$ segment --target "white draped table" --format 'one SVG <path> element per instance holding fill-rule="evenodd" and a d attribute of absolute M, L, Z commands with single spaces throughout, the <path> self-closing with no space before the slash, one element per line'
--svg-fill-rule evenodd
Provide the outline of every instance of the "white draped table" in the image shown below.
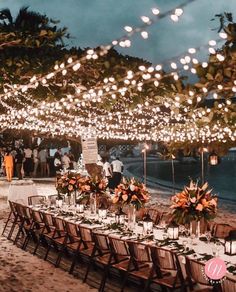
<path fill-rule="evenodd" d="M 17 180 L 19 181 L 15 181 L 11 182 L 9 189 L 8 198 L 8 200 L 26 205 L 28 205 L 28 197 L 37 195 L 37 190 L 36 186 L 32 180 Z"/>

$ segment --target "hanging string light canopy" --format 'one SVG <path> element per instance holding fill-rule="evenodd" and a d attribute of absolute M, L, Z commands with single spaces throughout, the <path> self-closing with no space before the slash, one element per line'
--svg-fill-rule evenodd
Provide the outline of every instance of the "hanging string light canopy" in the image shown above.
<path fill-rule="evenodd" d="M 199 82 L 191 85 L 183 82 L 181 75 L 179 75 L 177 62 L 170 62 L 171 72 L 165 72 L 161 64 L 154 65 L 139 59 L 120 55 L 112 48 L 117 45 L 124 47 L 131 45 L 130 37 L 135 33 L 140 33 L 143 40 L 148 37 L 147 28 L 167 15 L 175 22 L 182 16 L 184 4 L 180 7 L 162 14 L 156 8 L 151 10 L 156 19 L 145 16 L 140 17 L 143 23 L 140 27 L 125 26 L 126 35 L 118 39 L 114 40 L 111 44 L 92 49 L 76 52 L 66 57 L 66 61 L 57 61 L 53 70 L 44 74 L 32 75 L 28 83 L 20 84 L 4 84 L 4 89 L 0 97 L 0 128 L 21 129 L 44 134 L 49 133 L 53 136 L 65 135 L 69 138 L 76 138 L 87 133 L 94 134 L 103 139 L 115 139 L 145 141 L 161 141 L 169 145 L 187 145 L 219 143 L 233 145 L 236 138 L 235 115 L 235 104 L 232 98 L 234 94 L 236 83 L 232 82 L 233 74 L 224 71 L 232 60 L 232 56 L 227 54 L 225 47 L 219 50 L 215 49 L 217 41 L 209 41 L 210 58 L 208 62 L 199 63 L 199 61 L 191 56 L 198 50 L 190 47 L 179 61 L 188 70 L 200 77 Z M 208 107 L 206 101 L 212 93 L 215 104 Z M 221 71 L 229 77 L 225 80 L 216 75 Z M 213 65 L 216 71 L 209 73 Z M 34 98 L 38 95 L 42 98 Z M 225 38 L 222 32 L 221 37 Z"/>

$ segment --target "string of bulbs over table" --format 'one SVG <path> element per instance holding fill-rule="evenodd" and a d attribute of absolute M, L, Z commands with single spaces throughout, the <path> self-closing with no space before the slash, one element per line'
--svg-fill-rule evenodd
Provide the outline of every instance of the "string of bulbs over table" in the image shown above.
<path fill-rule="evenodd" d="M 33 76 L 28 84 L 7 86 L 4 95 L 0 95 L 0 103 L 8 112 L 0 116 L 1 128 L 26 129 L 42 133 L 49 133 L 53 135 L 65 135 L 69 137 L 78 137 L 85 134 L 95 135 L 102 139 L 147 140 L 162 141 L 168 143 L 173 142 L 189 142 L 200 141 L 204 143 L 211 143 L 215 141 L 235 141 L 236 135 L 235 127 L 228 126 L 223 122 L 217 121 L 211 128 L 207 123 L 198 125 L 211 114 L 211 108 L 198 107 L 199 103 L 208 95 L 208 87 L 202 87 L 201 91 L 191 90 L 182 94 L 165 94 L 157 97 L 154 101 L 147 96 L 145 101 L 130 109 L 125 105 L 132 103 L 132 95 L 128 98 L 126 97 L 129 90 L 143 92 L 143 87 L 153 83 L 156 88 L 163 86 L 162 81 L 168 78 L 173 78 L 173 84 L 179 80 L 178 72 L 182 69 L 186 71 L 190 70 L 191 74 L 196 74 L 196 69 L 190 65 L 199 65 L 198 58 L 192 57 L 200 48 L 189 48 L 186 55 L 179 59 L 180 66 L 175 61 L 170 62 L 170 66 L 173 71 L 166 74 L 163 70 L 163 65 L 149 66 L 141 65 L 136 72 L 129 70 L 125 76 L 119 82 L 112 76 L 104 78 L 103 83 L 88 89 L 78 84 L 70 84 L 76 88 L 76 97 L 70 94 L 58 101 L 48 102 L 40 102 L 33 99 L 33 92 L 39 85 L 46 86 L 51 82 L 55 82 L 56 75 L 61 74 L 65 79 L 69 72 L 77 72 L 88 62 L 94 61 L 107 54 L 109 50 L 115 46 L 126 47 L 132 46 L 130 38 L 138 32 L 144 40 L 148 38 L 147 28 L 168 15 L 173 22 L 177 22 L 183 13 L 183 7 L 196 0 L 185 2 L 180 7 L 161 14 L 158 8 L 153 8 L 152 13 L 156 16 L 155 20 L 145 15 L 141 17 L 143 24 L 139 27 L 125 26 L 126 34 L 119 39 L 113 40 L 110 44 L 102 46 L 95 50 L 89 49 L 82 58 L 74 60 L 70 56 L 66 63 L 56 64 L 53 71 L 44 76 Z M 224 55 L 218 52 L 215 47 L 219 40 L 209 40 L 209 53 L 215 55 L 219 62 L 224 62 Z M 229 98 L 225 104 L 218 103 L 218 113 L 224 116 L 225 112 L 229 112 L 233 110 L 231 102 Z M 113 99 L 113 108 L 108 110 L 102 107 L 103 103 Z M 222 85 L 218 84 L 217 89 L 218 93 L 214 92 L 213 96 L 216 100 L 219 93 L 225 89 Z M 20 110 L 7 103 L 12 97 L 21 108 Z M 223 39 L 228 37 L 222 31 L 219 36 Z M 201 65 L 204 69 L 208 66 L 208 62 L 202 62 Z M 234 85 L 231 90 L 236 90 Z"/>

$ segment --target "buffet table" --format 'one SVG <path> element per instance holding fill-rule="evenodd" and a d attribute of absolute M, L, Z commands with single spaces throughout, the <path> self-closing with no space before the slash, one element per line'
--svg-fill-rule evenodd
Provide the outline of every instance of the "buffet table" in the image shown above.
<path fill-rule="evenodd" d="M 9 189 L 8 198 L 8 200 L 26 205 L 28 205 L 28 197 L 37 195 L 37 189 L 33 181 L 31 180 L 17 180 L 19 181 L 15 181 L 11 182 Z"/>

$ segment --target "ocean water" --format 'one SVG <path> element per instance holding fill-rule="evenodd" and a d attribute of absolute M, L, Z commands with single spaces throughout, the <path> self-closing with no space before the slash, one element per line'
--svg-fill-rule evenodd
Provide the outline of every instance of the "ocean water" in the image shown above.
<path fill-rule="evenodd" d="M 223 159 L 219 165 L 215 166 L 210 166 L 206 161 L 204 164 L 204 173 L 205 181 L 208 181 L 209 187 L 213 189 L 213 192 L 221 198 L 226 200 L 231 201 L 236 205 L 236 160 Z M 175 178 L 175 189 L 182 189 L 185 185 L 189 185 L 190 179 L 197 180 L 201 180 L 201 163 L 197 161 L 193 163 L 181 163 L 175 160 L 174 164 Z M 166 161 L 152 160 L 147 162 L 147 176 L 152 182 L 156 182 L 168 186 L 172 186 L 172 168 L 171 161 Z M 143 177 L 143 164 L 141 161 L 140 163 L 130 167 L 130 171 L 139 177 Z"/>

